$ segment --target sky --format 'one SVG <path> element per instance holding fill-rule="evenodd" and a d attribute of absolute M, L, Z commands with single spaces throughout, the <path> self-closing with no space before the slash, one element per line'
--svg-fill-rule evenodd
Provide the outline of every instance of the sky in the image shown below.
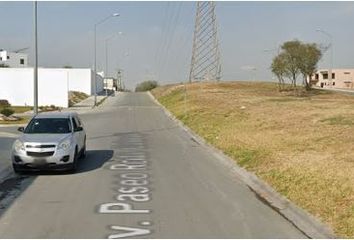
<path fill-rule="evenodd" d="M 138 82 L 153 79 L 161 84 L 181 82 L 188 80 L 190 67 L 196 6 L 196 2 L 38 2 L 38 31 L 39 67 L 62 67 L 66 65 L 81 68 L 89 68 L 93 66 L 94 24 L 114 13 L 120 13 L 119 17 L 112 18 L 97 27 L 97 65 L 100 72 L 106 68 L 105 46 L 108 51 L 108 75 L 115 76 L 118 69 L 123 69 L 123 75 L 126 86 L 132 90 Z M 267 49 L 277 49 L 283 42 L 295 39 L 326 45 L 330 42 L 330 38 L 315 29 L 321 29 L 331 34 L 333 41 L 333 68 L 354 68 L 354 2 L 216 2 L 216 11 L 222 63 L 222 80 L 253 80 L 272 81 L 273 76 L 269 68 L 276 51 L 263 51 Z M 0 2 L 1 27 L 0 32 L 0 49 L 13 50 L 29 47 L 26 51 L 29 55 L 31 65 L 33 58 L 33 2 Z M 323 69 L 329 66 L 329 51 L 327 51 L 318 66 Z"/>

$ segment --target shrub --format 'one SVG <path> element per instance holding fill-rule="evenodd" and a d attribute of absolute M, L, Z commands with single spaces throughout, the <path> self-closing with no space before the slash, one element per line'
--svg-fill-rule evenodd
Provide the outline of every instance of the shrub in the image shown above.
<path fill-rule="evenodd" d="M 0 68 L 9 68 L 9 66 L 5 64 L 1 63 L 0 64 Z"/>
<path fill-rule="evenodd" d="M 9 100 L 1 99 L 0 100 L 0 107 L 7 107 L 11 106 L 9 102 L 7 101 Z"/>
<path fill-rule="evenodd" d="M 15 111 L 9 108 L 5 108 L 1 110 L 0 113 L 7 117 L 11 116 L 14 112 Z"/>
<path fill-rule="evenodd" d="M 159 84 L 155 81 L 146 81 L 141 83 L 136 86 L 135 91 L 138 92 L 149 91 L 157 87 L 158 85 Z"/>

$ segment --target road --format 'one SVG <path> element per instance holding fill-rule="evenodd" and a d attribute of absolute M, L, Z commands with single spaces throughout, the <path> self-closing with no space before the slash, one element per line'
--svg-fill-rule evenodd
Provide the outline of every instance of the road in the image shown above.
<path fill-rule="evenodd" d="M 144 238 L 306 238 L 303 234 L 275 211 L 261 201 L 224 165 L 214 158 L 210 149 L 197 143 L 183 130 L 163 113 L 162 109 L 154 103 L 150 96 L 144 93 L 125 93 L 109 98 L 101 110 L 81 115 L 87 130 L 88 140 L 88 157 L 80 162 L 79 172 L 74 174 L 59 174 L 43 173 L 18 176 L 3 183 L 0 189 L 3 194 L 0 215 L 0 238 L 119 238 L 123 237 Z"/>

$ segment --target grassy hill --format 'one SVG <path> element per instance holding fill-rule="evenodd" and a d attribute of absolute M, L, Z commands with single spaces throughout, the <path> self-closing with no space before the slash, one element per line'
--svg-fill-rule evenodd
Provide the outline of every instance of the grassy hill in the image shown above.
<path fill-rule="evenodd" d="M 152 91 L 154 96 L 179 119 L 210 143 L 222 150 L 240 165 L 256 174 L 288 198 L 332 226 L 336 233 L 343 237 L 354 237 L 354 96 L 318 90 L 314 90 L 309 93 L 299 90 L 295 95 L 293 91 L 279 92 L 275 83 L 226 82 L 220 83 L 196 83 L 184 85 L 173 85 L 158 87 Z"/>

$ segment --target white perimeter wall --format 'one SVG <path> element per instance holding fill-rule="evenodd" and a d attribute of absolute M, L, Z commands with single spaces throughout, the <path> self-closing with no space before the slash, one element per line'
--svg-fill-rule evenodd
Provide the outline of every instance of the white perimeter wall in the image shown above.
<path fill-rule="evenodd" d="M 68 107 L 68 91 L 79 91 L 91 95 L 95 93 L 93 72 L 91 69 L 87 69 L 39 68 L 38 77 L 39 105 L 51 105 L 51 104 L 62 107 Z M 6 99 L 13 105 L 33 105 L 33 68 L 0 68 L 0 99 Z M 103 91 L 103 78 L 97 74 L 97 92 Z"/>
<path fill-rule="evenodd" d="M 33 106 L 33 68 L 0 68 L 0 99 L 5 99 L 9 101 L 11 105 L 17 105 L 21 106 L 28 105 Z M 38 69 L 38 102 L 39 106 L 46 105 L 52 105 L 63 107 L 68 107 L 68 85 L 66 73 L 59 70 L 54 70 L 48 71 L 45 69 Z"/>
<path fill-rule="evenodd" d="M 94 84 L 94 76 L 93 71 L 90 70 L 92 69 L 62 69 L 63 71 L 67 71 L 69 80 L 69 90 L 72 91 L 78 91 L 83 92 L 89 95 L 93 95 L 95 93 Z M 97 84 L 97 91 L 98 93 L 102 91 L 103 91 L 103 79 L 100 75 L 96 75 L 97 79 L 96 78 Z"/>

